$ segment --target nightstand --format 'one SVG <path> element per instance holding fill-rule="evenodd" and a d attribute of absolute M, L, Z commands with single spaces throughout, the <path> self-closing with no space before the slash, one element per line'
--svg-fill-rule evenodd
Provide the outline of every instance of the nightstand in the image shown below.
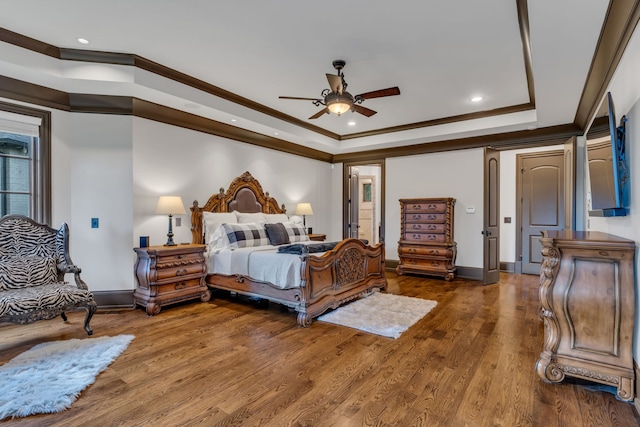
<path fill-rule="evenodd" d="M 326 239 L 326 234 L 309 234 L 308 236 L 310 240 L 315 241 L 325 241 Z"/>
<path fill-rule="evenodd" d="M 163 246 L 154 246 L 143 248 L 134 248 L 137 258 L 134 271 L 137 282 L 137 287 L 133 295 L 134 307 L 138 305 L 146 307 L 146 313 L 150 316 L 158 314 L 163 306 L 187 300 L 198 298 L 202 301 L 208 301 L 212 295 L 205 283 L 207 268 L 204 255 L 205 245 L 187 244 L 189 245 Z"/>

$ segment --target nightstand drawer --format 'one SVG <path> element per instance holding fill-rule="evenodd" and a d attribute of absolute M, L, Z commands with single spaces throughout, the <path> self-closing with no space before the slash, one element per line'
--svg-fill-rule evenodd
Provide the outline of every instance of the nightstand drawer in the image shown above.
<path fill-rule="evenodd" d="M 202 262 L 192 263 L 170 268 L 158 268 L 156 271 L 156 280 L 160 281 L 166 279 L 171 278 L 173 279 L 196 274 L 202 276 L 202 274 L 206 272 L 206 268 Z"/>
<path fill-rule="evenodd" d="M 162 294 L 179 291 L 186 290 L 193 288 L 201 288 L 201 279 L 197 278 L 197 279 L 184 280 L 180 280 L 167 284 L 157 286 L 158 294 Z"/>
<path fill-rule="evenodd" d="M 200 253 L 188 253 L 186 254 L 178 254 L 167 256 L 158 256 L 156 263 L 156 269 L 162 269 L 188 266 L 204 262 L 204 256 Z"/>

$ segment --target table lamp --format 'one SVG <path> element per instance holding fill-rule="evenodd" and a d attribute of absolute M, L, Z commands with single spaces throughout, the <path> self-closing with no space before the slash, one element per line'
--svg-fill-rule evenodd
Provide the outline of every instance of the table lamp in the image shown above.
<path fill-rule="evenodd" d="M 184 205 L 180 196 L 161 196 L 158 200 L 156 211 L 157 214 L 167 214 L 169 219 L 168 231 L 167 235 L 168 239 L 164 246 L 176 246 L 176 243 L 173 241 L 172 220 L 173 215 L 181 215 L 186 214 L 186 209 L 185 211 Z"/>
<path fill-rule="evenodd" d="M 302 215 L 303 217 L 303 225 L 306 229 L 306 215 L 313 215 L 313 213 L 312 208 L 310 203 L 298 203 L 295 210 L 294 215 Z"/>

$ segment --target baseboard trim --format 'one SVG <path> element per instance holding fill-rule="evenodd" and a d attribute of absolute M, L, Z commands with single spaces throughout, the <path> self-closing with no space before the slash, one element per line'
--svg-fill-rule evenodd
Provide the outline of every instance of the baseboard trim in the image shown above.
<path fill-rule="evenodd" d="M 501 262 L 500 265 L 500 270 L 504 272 L 510 273 L 514 273 L 515 271 L 515 263 L 511 262 Z"/>
<path fill-rule="evenodd" d="M 133 308 L 133 290 L 117 290 L 113 291 L 92 291 L 95 300 L 99 309 L 108 309 L 129 308 Z"/>

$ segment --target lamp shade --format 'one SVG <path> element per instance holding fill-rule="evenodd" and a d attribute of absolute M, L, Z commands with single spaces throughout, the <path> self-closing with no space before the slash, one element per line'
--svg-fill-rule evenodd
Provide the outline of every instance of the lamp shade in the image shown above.
<path fill-rule="evenodd" d="M 313 213 L 312 208 L 310 203 L 298 203 L 295 210 L 294 215 L 313 215 Z"/>
<path fill-rule="evenodd" d="M 162 196 L 158 198 L 158 203 L 156 209 L 156 214 L 181 215 L 186 214 L 186 211 L 184 205 L 180 196 Z"/>

